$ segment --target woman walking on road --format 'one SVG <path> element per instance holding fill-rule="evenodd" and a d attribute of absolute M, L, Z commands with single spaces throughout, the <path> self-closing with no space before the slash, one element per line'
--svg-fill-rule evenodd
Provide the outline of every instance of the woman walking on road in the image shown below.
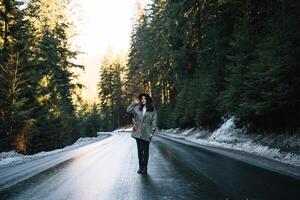
<path fill-rule="evenodd" d="M 137 173 L 142 174 L 147 174 L 147 167 L 149 155 L 149 146 L 152 137 L 154 133 L 157 129 L 157 116 L 155 108 L 152 104 L 152 100 L 149 95 L 145 93 L 141 93 L 138 97 L 132 104 L 127 107 L 127 112 L 133 114 L 134 116 L 133 120 L 134 124 L 133 130 L 131 136 L 136 139 L 138 152 L 139 166 Z"/>

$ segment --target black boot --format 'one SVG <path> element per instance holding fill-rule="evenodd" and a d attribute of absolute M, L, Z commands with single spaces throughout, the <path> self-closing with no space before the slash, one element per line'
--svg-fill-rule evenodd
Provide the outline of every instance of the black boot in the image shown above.
<path fill-rule="evenodd" d="M 142 168 L 141 174 L 147 174 L 147 165 L 144 165 Z"/>
<path fill-rule="evenodd" d="M 139 164 L 139 168 L 137 172 L 137 173 L 141 174 L 143 170 L 143 165 L 141 164 Z"/>

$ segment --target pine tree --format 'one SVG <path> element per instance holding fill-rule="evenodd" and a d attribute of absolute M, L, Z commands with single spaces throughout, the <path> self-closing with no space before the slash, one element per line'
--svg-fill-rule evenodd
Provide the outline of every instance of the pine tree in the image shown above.
<path fill-rule="evenodd" d="M 26 143 L 29 131 L 33 121 L 30 117 L 31 111 L 30 107 L 27 106 L 29 99 L 26 92 L 28 88 L 27 86 L 30 80 L 26 71 L 30 67 L 29 54 L 29 48 L 28 48 L 30 41 L 29 25 L 28 20 L 24 20 L 24 9 L 20 9 L 23 3 L 18 1 L 3 1 L 0 7 L 1 12 L 1 16 L 0 20 L 2 28 L 2 33 L 0 39 L 1 50 L 0 53 L 0 94 L 1 98 L 0 105 L 0 125 L 1 129 L 0 134 L 3 142 L 0 146 L 0 150 L 9 150 L 16 147 L 19 152 L 26 152 L 26 148 L 24 148 L 24 143 Z M 16 138 L 24 138 L 20 140 L 16 144 Z"/>
<path fill-rule="evenodd" d="M 114 57 L 110 54 L 104 56 L 102 63 L 100 67 L 100 80 L 98 84 L 99 91 L 98 96 L 99 96 L 99 100 L 100 114 L 104 124 L 107 126 L 103 127 L 106 130 L 113 130 L 117 128 L 127 124 L 128 120 L 126 112 L 126 107 L 128 103 L 128 97 L 126 94 L 126 89 L 123 83 L 127 82 L 125 64 L 124 60 L 125 58 L 119 55 L 119 56 Z"/>

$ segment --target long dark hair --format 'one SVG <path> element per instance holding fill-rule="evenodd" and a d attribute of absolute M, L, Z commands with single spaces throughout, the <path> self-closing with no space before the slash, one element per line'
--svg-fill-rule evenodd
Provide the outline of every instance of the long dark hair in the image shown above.
<path fill-rule="evenodd" d="M 142 97 L 144 96 L 146 99 L 146 106 L 145 104 L 146 108 L 146 111 L 150 112 L 154 112 L 155 110 L 155 109 L 152 103 L 152 99 L 149 95 L 145 93 L 141 93 L 138 97 L 138 98 L 141 102 Z M 143 107 L 143 104 L 140 104 L 139 110 L 142 111 Z"/>

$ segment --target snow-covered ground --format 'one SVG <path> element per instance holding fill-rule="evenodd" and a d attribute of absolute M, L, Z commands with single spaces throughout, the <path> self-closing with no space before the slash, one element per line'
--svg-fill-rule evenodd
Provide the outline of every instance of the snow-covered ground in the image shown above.
<path fill-rule="evenodd" d="M 300 135 L 271 135 L 267 136 L 259 135 L 253 135 L 245 134 L 245 130 L 236 128 L 234 121 L 234 117 L 224 122 L 220 128 L 211 133 L 207 131 L 193 128 L 194 129 L 183 130 L 178 128 L 174 129 L 160 130 L 158 134 L 179 138 L 194 142 L 202 145 L 220 147 L 236 150 L 253 154 L 267 158 L 275 160 L 298 167 L 300 167 Z"/>
<path fill-rule="evenodd" d="M 113 133 L 120 132 L 131 132 L 132 130 L 132 126 L 128 127 L 126 127 L 117 129 L 113 131 Z"/>
<path fill-rule="evenodd" d="M 107 134 L 101 134 L 101 132 L 97 132 L 97 137 L 93 137 L 79 138 L 76 142 L 71 145 L 67 146 L 63 148 L 50 151 L 43 151 L 36 154 L 30 155 L 25 155 L 18 153 L 15 151 L 4 152 L 0 153 L 0 166 L 3 165 L 15 162 L 19 162 L 32 159 L 35 158 L 42 157 L 48 155 L 54 154 L 60 152 L 70 150 L 93 143 L 107 137 Z"/>

